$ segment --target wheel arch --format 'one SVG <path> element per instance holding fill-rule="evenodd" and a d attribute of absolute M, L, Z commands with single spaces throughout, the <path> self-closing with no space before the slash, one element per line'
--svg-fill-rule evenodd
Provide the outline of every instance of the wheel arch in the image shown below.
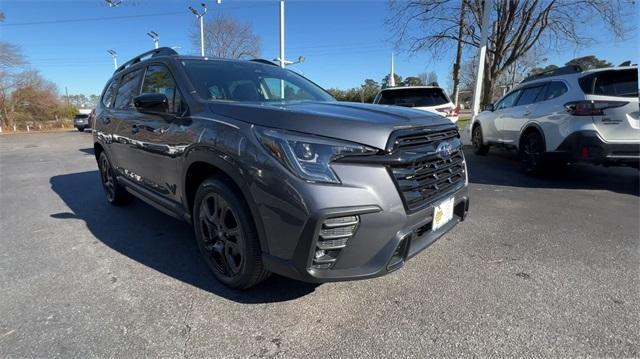
<path fill-rule="evenodd" d="M 198 188 L 203 181 L 213 176 L 217 176 L 223 178 L 231 187 L 235 189 L 249 209 L 251 218 L 256 228 L 262 252 L 268 253 L 268 245 L 263 223 L 259 213 L 257 205 L 254 201 L 243 175 L 243 172 L 240 166 L 230 161 L 228 156 L 218 156 L 216 150 L 207 146 L 201 146 L 191 150 L 186 158 L 182 179 L 182 196 L 186 212 L 192 216 L 195 197 Z"/>
<path fill-rule="evenodd" d="M 537 132 L 541 135 L 543 142 L 545 150 L 546 151 L 547 151 L 545 134 L 542 128 L 539 124 L 535 123 L 530 123 L 525 126 L 521 132 L 517 143 L 518 149 L 518 151 L 521 147 L 521 144 L 524 137 L 528 134 L 532 132 Z"/>

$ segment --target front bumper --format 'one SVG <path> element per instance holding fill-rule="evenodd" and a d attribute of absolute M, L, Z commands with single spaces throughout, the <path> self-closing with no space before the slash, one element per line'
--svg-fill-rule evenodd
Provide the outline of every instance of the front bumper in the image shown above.
<path fill-rule="evenodd" d="M 380 276 L 399 269 L 409 259 L 425 249 L 466 217 L 469 207 L 469 200 L 466 182 L 443 193 L 426 206 L 416 211 L 407 211 L 396 185 L 387 168 L 382 166 L 346 163 L 337 163 L 332 166 L 343 184 L 337 186 L 307 183 L 282 172 L 278 173 L 271 168 L 262 172 L 261 185 L 251 188 L 252 196 L 261 204 L 258 209 L 265 238 L 268 244 L 263 252 L 263 259 L 266 269 L 284 276 L 307 282 L 324 282 L 363 279 Z M 347 216 L 359 216 L 359 223 L 357 229 L 330 268 L 318 268 L 313 262 L 320 231 L 326 219 Z M 452 220 L 436 231 L 431 230 L 435 205 L 450 197 L 454 197 L 454 214 Z"/>
<path fill-rule="evenodd" d="M 556 151 L 550 153 L 550 156 L 571 162 L 587 162 L 606 165 L 618 165 L 635 167 L 637 168 L 640 162 L 640 143 L 617 143 L 607 142 L 602 139 L 596 131 L 577 131 L 568 136 L 560 145 Z"/>

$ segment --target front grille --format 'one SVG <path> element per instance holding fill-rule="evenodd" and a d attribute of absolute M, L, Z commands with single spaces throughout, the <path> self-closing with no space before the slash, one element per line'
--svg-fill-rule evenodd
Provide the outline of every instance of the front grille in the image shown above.
<path fill-rule="evenodd" d="M 423 147 L 438 142 L 452 139 L 458 137 L 458 132 L 456 128 L 448 128 L 446 129 L 422 130 L 414 133 L 413 131 L 407 131 L 398 135 L 394 138 L 393 145 L 393 149 L 404 149 L 408 148 Z"/>
<path fill-rule="evenodd" d="M 434 155 L 418 161 L 409 164 L 394 166 L 390 166 L 390 170 L 395 180 L 400 193 L 407 208 L 411 212 L 416 211 L 426 206 L 443 194 L 458 188 L 465 182 L 465 172 L 464 160 L 462 149 L 457 149 L 448 159 L 443 159 L 438 155 Z"/>
<path fill-rule="evenodd" d="M 443 195 L 453 191 L 463 186 L 466 179 L 464 159 L 458 132 L 456 128 L 451 126 L 439 127 L 419 128 L 396 131 L 392 134 L 388 145 L 389 157 L 399 159 L 388 163 L 388 168 L 394 180 L 408 212 L 413 212 L 424 208 Z M 444 157 L 437 153 L 438 146 L 444 142 L 449 142 L 454 148 L 453 152 Z"/>

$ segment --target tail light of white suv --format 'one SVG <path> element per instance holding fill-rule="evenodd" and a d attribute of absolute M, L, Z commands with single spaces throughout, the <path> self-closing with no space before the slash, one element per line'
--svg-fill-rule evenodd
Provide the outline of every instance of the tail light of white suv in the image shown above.
<path fill-rule="evenodd" d="M 564 106 L 567 112 L 575 116 L 599 116 L 604 115 L 604 110 L 606 109 L 620 107 L 624 106 L 628 104 L 628 102 L 622 101 L 612 101 L 590 100 L 584 100 L 582 101 L 575 101 L 567 103 Z"/>

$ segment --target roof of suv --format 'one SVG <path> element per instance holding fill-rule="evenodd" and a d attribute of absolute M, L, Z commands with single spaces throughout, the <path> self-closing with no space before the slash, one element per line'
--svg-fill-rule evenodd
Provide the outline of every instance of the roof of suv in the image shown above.
<path fill-rule="evenodd" d="M 146 61 L 151 59 L 166 58 L 166 57 L 178 60 L 188 59 L 189 60 L 212 60 L 217 61 L 240 62 L 254 62 L 268 65 L 279 66 L 269 60 L 261 59 L 244 60 L 206 57 L 187 55 L 179 55 L 174 49 L 166 47 L 162 47 L 160 48 L 151 50 L 134 57 L 117 68 L 114 72 L 115 75 L 132 66 Z"/>

